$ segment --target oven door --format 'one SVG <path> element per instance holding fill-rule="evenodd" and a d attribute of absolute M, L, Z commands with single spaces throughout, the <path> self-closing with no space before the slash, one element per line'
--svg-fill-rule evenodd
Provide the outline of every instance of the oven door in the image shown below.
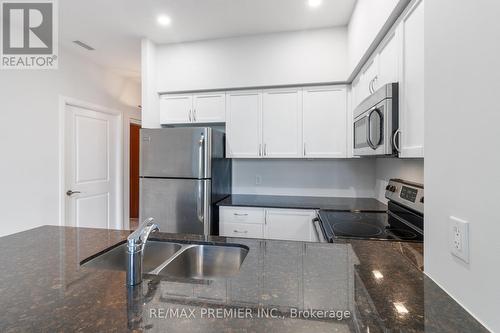
<path fill-rule="evenodd" d="M 354 148 L 352 153 L 356 156 L 365 156 L 388 155 L 393 155 L 392 134 L 392 117 L 390 104 L 385 100 L 374 107 L 363 113 L 354 119 L 353 126 Z"/>

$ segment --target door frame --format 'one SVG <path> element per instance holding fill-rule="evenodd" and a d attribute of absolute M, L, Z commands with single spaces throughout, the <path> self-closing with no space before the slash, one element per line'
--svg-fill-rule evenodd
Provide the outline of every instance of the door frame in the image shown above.
<path fill-rule="evenodd" d="M 125 121 L 124 132 L 124 160 L 123 158 L 124 171 L 123 202 L 124 202 L 123 209 L 123 229 L 130 229 L 130 125 L 133 124 L 142 126 L 142 121 L 134 116 L 128 116 Z"/>
<path fill-rule="evenodd" d="M 66 132 L 66 118 L 67 106 L 73 106 L 111 115 L 116 117 L 117 121 L 117 129 L 116 171 L 116 213 L 116 220 L 114 226 L 115 229 L 123 229 L 123 214 L 124 210 L 123 195 L 123 163 L 123 146 L 123 113 L 119 111 L 73 98 L 60 95 L 59 98 L 59 187 L 59 226 L 65 226 L 66 202 L 66 150 L 65 138 Z"/>

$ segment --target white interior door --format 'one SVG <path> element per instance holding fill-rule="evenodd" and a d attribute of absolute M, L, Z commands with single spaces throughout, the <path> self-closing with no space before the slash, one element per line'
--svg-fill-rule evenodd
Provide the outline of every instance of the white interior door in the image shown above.
<path fill-rule="evenodd" d="M 66 206 L 65 204 L 66 225 L 78 227 L 109 228 L 119 228 L 119 200 L 117 184 L 119 175 L 118 168 L 118 159 L 120 150 L 119 133 L 119 116 L 95 111 L 66 104 L 65 121 L 65 161 L 66 165 L 65 176 Z"/>

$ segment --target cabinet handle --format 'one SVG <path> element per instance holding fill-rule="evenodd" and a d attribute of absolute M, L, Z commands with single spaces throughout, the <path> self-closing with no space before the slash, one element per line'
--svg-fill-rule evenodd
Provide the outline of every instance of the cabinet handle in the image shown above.
<path fill-rule="evenodd" d="M 248 214 L 246 213 L 232 213 L 236 216 L 248 216 Z"/>
<path fill-rule="evenodd" d="M 233 230 L 233 233 L 239 233 L 246 234 L 249 232 L 247 230 L 243 231 Z"/>
<path fill-rule="evenodd" d="M 259 158 L 261 155 L 262 157 L 262 144 L 259 144 L 258 153 Z"/>
<path fill-rule="evenodd" d="M 196 122 L 197 121 L 196 117 L 197 119 L 196 109 L 194 109 L 193 112 L 193 121 Z"/>
<path fill-rule="evenodd" d="M 264 156 L 267 156 L 267 144 L 264 143 Z"/>
<path fill-rule="evenodd" d="M 306 144 L 304 141 L 303 146 L 303 155 L 306 156 Z"/>
<path fill-rule="evenodd" d="M 188 117 L 189 118 L 189 122 L 192 122 L 192 110 L 189 110 Z"/>

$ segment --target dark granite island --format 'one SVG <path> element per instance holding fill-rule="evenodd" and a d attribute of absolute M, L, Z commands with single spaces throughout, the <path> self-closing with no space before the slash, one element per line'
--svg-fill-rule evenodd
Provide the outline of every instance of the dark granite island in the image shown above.
<path fill-rule="evenodd" d="M 141 286 L 126 289 L 124 272 L 99 270 L 79 266 L 81 260 L 125 239 L 129 232 L 46 226 L 5 237 L 0 238 L 0 332 L 124 332 L 128 331 L 173 332 L 401 332 L 485 332 L 487 331 L 435 284 L 418 270 L 402 253 L 402 247 L 397 243 L 370 241 L 355 241 L 326 244 L 213 237 L 209 242 L 245 244 L 250 250 L 238 275 L 232 278 L 209 281 L 170 281 L 147 276 Z M 305 309 L 325 310 L 336 318 L 310 318 L 313 313 L 305 311 L 301 318 L 289 318 L 292 314 Z M 167 239 L 184 242 L 198 242 L 196 237 L 162 234 L 157 234 L 154 239 Z M 265 309 L 267 319 L 259 309 Z"/>

